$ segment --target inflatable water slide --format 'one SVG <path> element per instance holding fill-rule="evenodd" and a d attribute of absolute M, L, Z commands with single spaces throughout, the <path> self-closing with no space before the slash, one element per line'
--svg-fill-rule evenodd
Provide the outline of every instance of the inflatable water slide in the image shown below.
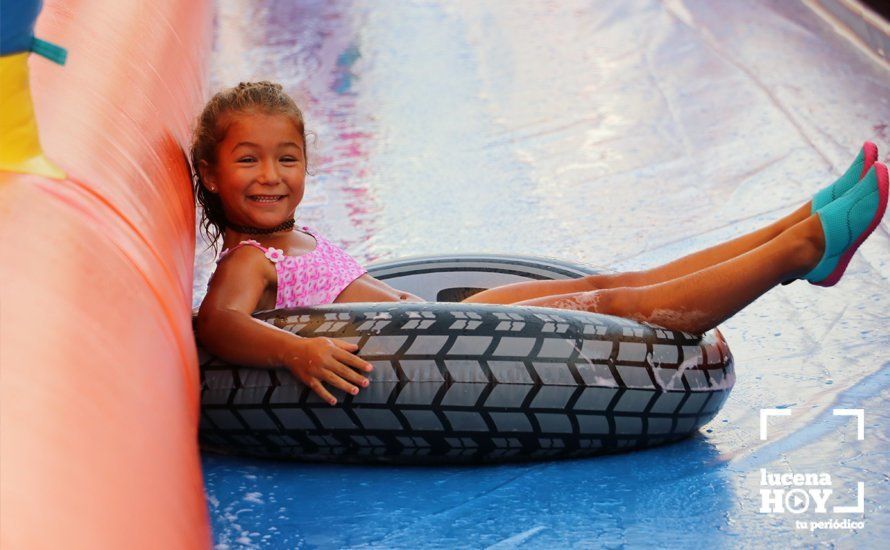
<path fill-rule="evenodd" d="M 0 77 L 0 445 L 0 548 L 185 548 L 210 546 L 210 538 L 197 443 L 199 377 L 190 310 L 194 246 L 194 206 L 183 148 L 191 120 L 203 100 L 212 17 L 206 0 L 157 0 L 149 3 L 84 0 L 47 1 L 2 1 Z"/>

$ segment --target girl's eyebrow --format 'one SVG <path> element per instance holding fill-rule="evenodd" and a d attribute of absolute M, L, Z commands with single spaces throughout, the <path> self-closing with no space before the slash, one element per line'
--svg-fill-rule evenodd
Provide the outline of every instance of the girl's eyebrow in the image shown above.
<path fill-rule="evenodd" d="M 232 152 L 239 147 L 244 146 L 259 147 L 259 145 L 255 143 L 251 142 L 243 141 L 245 142 L 239 142 L 232 148 Z M 288 146 L 292 146 L 297 148 L 302 151 L 302 147 L 295 142 L 282 142 L 277 146 L 281 147 Z"/>
<path fill-rule="evenodd" d="M 245 142 L 240 142 L 235 145 L 232 149 L 232 151 L 233 151 L 239 147 L 244 146 L 259 147 L 256 143 L 244 141 Z"/>

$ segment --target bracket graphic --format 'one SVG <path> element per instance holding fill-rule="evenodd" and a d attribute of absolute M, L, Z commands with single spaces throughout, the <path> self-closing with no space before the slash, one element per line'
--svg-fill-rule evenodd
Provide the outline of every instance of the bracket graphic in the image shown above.
<path fill-rule="evenodd" d="M 791 416 L 791 409 L 760 409 L 760 440 L 765 441 L 767 440 L 767 418 L 771 416 Z"/>
<path fill-rule="evenodd" d="M 792 409 L 760 409 L 760 440 L 765 441 L 768 439 L 767 419 L 772 416 L 791 416 Z M 855 416 L 857 419 L 857 440 L 861 441 L 864 440 L 864 409 L 852 409 L 836 408 L 831 410 L 834 416 Z"/>
<path fill-rule="evenodd" d="M 857 419 L 857 440 L 864 441 L 864 409 L 833 409 L 833 415 L 838 416 L 855 416 Z"/>
<path fill-rule="evenodd" d="M 763 442 L 768 439 L 767 419 L 772 416 L 791 416 L 792 409 L 760 409 L 760 438 Z M 854 409 L 836 408 L 831 410 L 834 416 L 854 416 L 857 420 L 857 440 L 861 441 L 864 440 L 864 409 Z M 834 506 L 833 511 L 836 513 L 864 513 L 864 482 L 857 482 L 857 504 L 854 506 Z"/>

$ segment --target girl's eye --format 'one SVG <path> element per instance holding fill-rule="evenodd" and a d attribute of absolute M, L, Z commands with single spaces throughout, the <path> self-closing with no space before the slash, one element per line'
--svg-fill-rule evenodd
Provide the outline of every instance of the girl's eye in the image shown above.
<path fill-rule="evenodd" d="M 287 156 L 280 158 L 281 162 L 288 163 L 294 163 L 298 161 L 299 160 L 295 157 L 291 156 Z"/>
<path fill-rule="evenodd" d="M 238 163 L 246 163 L 255 162 L 255 158 L 250 156 L 244 156 L 246 157 L 242 157 L 237 160 Z"/>

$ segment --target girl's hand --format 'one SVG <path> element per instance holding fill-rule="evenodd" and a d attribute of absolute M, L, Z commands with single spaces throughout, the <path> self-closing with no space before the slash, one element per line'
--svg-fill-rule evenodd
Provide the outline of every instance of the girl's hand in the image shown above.
<path fill-rule="evenodd" d="M 355 396 L 360 388 L 368 387 L 369 380 L 355 371 L 369 372 L 373 370 L 373 366 L 352 353 L 358 349 L 357 345 L 337 339 L 324 337 L 299 339 L 295 344 L 297 351 L 286 364 L 287 368 L 305 384 L 323 399 L 332 405 L 337 404 L 337 399 L 324 387 L 323 382 L 343 390 Z"/>

